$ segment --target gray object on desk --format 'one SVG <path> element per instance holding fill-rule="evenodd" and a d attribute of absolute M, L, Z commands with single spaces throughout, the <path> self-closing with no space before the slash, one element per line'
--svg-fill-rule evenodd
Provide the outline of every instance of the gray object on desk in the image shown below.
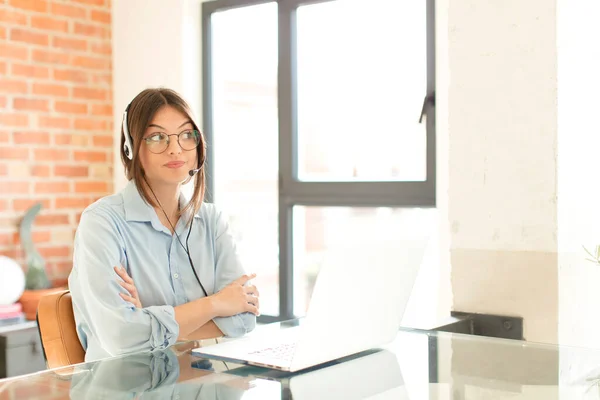
<path fill-rule="evenodd" d="M 40 338 L 38 332 L 37 325 L 34 321 L 10 326 L 0 327 L 0 379 L 10 377 L 41 371 L 46 369 L 45 361 L 43 355 Z"/>

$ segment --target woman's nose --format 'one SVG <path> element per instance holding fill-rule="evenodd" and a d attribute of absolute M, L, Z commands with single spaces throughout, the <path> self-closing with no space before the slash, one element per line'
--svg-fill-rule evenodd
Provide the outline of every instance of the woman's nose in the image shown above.
<path fill-rule="evenodd" d="M 179 144 L 177 136 L 175 136 L 170 139 L 168 146 L 167 151 L 170 154 L 179 154 L 182 152 L 182 148 Z"/>

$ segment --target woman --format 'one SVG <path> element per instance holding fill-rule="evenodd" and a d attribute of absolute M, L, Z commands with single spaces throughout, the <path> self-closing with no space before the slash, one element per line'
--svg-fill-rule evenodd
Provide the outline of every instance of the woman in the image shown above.
<path fill-rule="evenodd" d="M 75 236 L 73 268 L 69 280 L 78 334 L 88 361 L 126 353 L 163 349 L 183 339 L 198 339 L 225 335 L 233 337 L 241 336 L 254 328 L 259 309 L 258 290 L 248 282 L 255 275 L 244 275 L 226 219 L 213 205 L 204 203 L 205 179 L 204 163 L 206 151 L 205 141 L 192 117 L 186 102 L 174 91 L 166 89 L 147 89 L 138 94 L 128 106 L 124 114 L 121 139 L 121 156 L 129 183 L 121 192 L 101 199 L 88 207 L 83 213 Z M 194 191 L 189 200 L 182 193 L 182 184 L 194 179 Z"/>

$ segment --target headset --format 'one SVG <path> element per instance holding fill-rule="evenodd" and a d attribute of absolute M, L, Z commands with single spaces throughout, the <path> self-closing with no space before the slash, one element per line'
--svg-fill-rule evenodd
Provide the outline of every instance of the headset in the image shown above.
<path fill-rule="evenodd" d="M 194 218 L 192 217 L 186 239 L 186 245 L 184 246 L 179 236 L 162 205 L 158 199 L 149 183 L 145 181 L 164 214 L 169 224 L 173 230 L 179 243 L 186 253 L 192 270 L 196 279 L 200 286 L 205 296 L 208 297 L 207 291 L 205 289 L 198 276 L 189 251 L 189 238 L 192 229 Z M 133 160 L 133 150 L 132 139 L 129 132 L 127 120 L 127 116 L 131 103 L 129 103 L 126 108 L 123 115 L 122 127 L 124 136 L 124 140 L 123 151 L 125 155 L 129 160 Z M 198 168 L 190 170 L 188 172 L 190 179 L 196 175 L 202 168 L 205 160 L 203 156 L 199 163 Z"/>

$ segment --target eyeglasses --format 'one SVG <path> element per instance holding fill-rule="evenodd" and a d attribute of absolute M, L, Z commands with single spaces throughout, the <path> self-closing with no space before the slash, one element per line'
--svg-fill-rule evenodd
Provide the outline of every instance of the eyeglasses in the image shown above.
<path fill-rule="evenodd" d="M 168 135 L 164 133 L 156 133 L 148 137 L 144 138 L 144 140 L 150 151 L 155 154 L 163 153 L 169 146 L 171 136 L 177 136 L 178 144 L 182 149 L 187 151 L 196 149 L 200 142 L 200 133 L 196 130 L 189 130 L 176 134 Z"/>

